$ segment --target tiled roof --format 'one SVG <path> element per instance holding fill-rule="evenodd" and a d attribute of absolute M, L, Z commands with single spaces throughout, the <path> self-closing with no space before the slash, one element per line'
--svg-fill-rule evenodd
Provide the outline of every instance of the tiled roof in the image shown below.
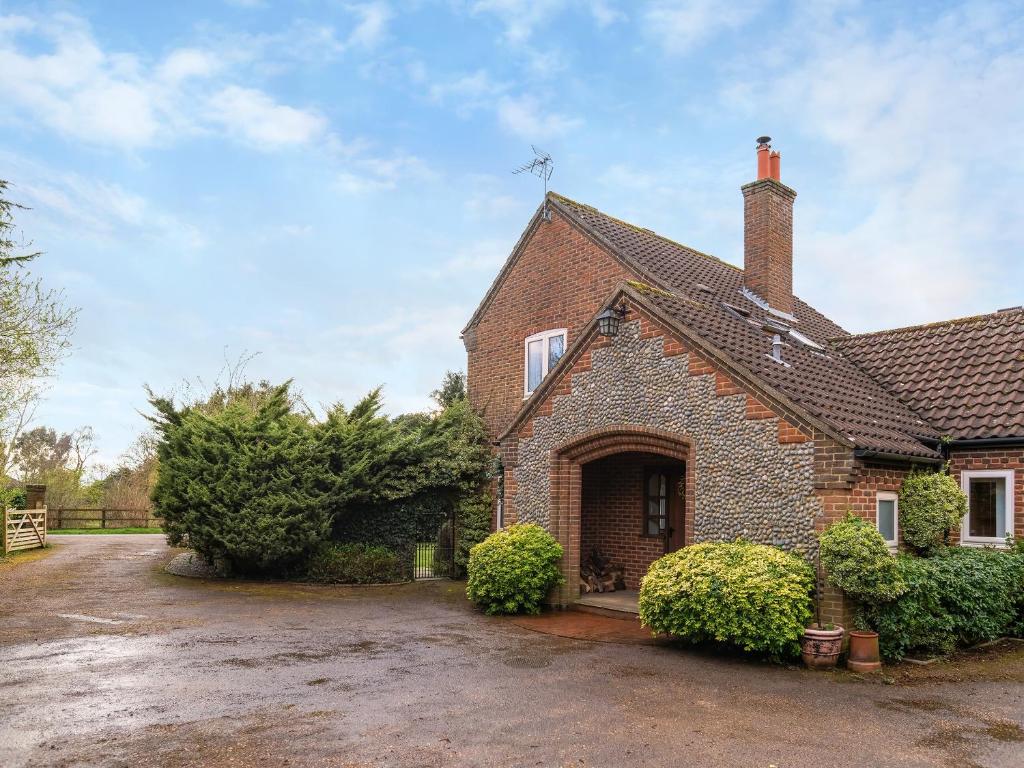
<path fill-rule="evenodd" d="M 1016 308 L 990 314 L 919 326 L 839 338 L 833 341 L 834 347 L 944 434 L 956 439 L 1024 437 L 1024 309 Z"/>
<path fill-rule="evenodd" d="M 876 452 L 935 458 L 939 454 L 917 438 L 936 439 L 940 434 L 857 366 L 826 347 L 828 338 L 847 335 L 843 329 L 797 298 L 792 320 L 775 316 L 742 292 L 742 270 L 718 259 L 696 251 L 561 196 L 550 195 L 550 202 L 637 269 L 662 291 L 641 291 L 643 298 L 680 325 L 691 330 L 744 369 L 860 448 Z M 820 352 L 789 334 L 782 354 L 786 366 L 771 359 L 773 329 L 764 329 L 768 322 L 782 323 L 822 347 Z"/>

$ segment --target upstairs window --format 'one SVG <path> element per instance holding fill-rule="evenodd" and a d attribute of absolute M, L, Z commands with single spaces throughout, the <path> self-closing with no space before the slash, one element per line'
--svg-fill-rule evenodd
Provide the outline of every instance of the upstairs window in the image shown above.
<path fill-rule="evenodd" d="M 968 498 L 968 511 L 963 523 L 961 540 L 968 544 L 1005 544 L 1006 537 L 1013 529 L 1013 493 L 1014 471 L 985 471 L 966 471 L 962 473 L 961 486 Z"/>
<path fill-rule="evenodd" d="M 556 329 L 532 335 L 525 340 L 525 396 L 529 396 L 536 389 L 547 374 L 557 363 L 564 353 L 566 345 L 566 329 Z"/>
<path fill-rule="evenodd" d="M 891 492 L 878 492 L 876 498 L 876 522 L 879 531 L 891 550 L 898 549 L 898 495 Z"/>

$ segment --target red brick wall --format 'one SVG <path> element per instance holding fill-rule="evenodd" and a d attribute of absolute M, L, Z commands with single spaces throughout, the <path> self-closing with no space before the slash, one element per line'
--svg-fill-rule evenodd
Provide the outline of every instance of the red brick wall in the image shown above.
<path fill-rule="evenodd" d="M 540 223 L 525 244 L 518 259 L 497 290 L 475 328 L 467 336 L 467 368 L 469 397 L 474 407 L 482 410 L 490 435 L 494 438 L 506 429 L 524 400 L 524 339 L 532 334 L 558 328 L 568 328 L 567 346 L 572 343 L 619 283 L 633 277 L 621 263 L 572 226 L 556 211 L 552 211 L 552 221 Z"/>
<path fill-rule="evenodd" d="M 663 457 L 649 454 L 629 453 L 604 458 L 582 467 L 580 554 L 582 559 L 586 559 L 594 548 L 625 569 L 627 589 L 638 589 L 640 580 L 652 562 L 665 553 L 664 538 L 643 536 L 644 468 L 667 463 Z"/>
<path fill-rule="evenodd" d="M 973 449 L 968 451 L 958 450 L 951 451 L 949 459 L 950 470 L 957 482 L 961 482 L 961 473 L 965 470 L 1015 470 L 1014 479 L 1014 537 L 1019 538 L 1024 537 L 1024 446 L 1018 447 L 1001 447 Z"/>
<path fill-rule="evenodd" d="M 744 283 L 773 307 L 786 312 L 793 312 L 792 280 L 793 276 L 793 208 L 795 192 L 778 182 L 768 178 L 742 186 L 744 201 Z"/>

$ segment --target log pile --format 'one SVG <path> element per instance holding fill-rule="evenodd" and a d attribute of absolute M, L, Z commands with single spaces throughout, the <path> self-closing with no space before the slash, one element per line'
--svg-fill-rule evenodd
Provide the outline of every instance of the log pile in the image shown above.
<path fill-rule="evenodd" d="M 603 555 L 595 547 L 587 558 L 581 563 L 580 576 L 580 585 L 581 593 L 600 593 L 626 589 L 624 570 L 621 566 L 614 565 L 611 560 Z"/>

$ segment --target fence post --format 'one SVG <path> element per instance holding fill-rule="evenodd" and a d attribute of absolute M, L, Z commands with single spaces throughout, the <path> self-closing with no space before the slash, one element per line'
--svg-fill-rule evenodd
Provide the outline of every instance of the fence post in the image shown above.
<path fill-rule="evenodd" d="M 101 529 L 106 529 L 107 513 L 106 507 L 101 510 Z"/>

